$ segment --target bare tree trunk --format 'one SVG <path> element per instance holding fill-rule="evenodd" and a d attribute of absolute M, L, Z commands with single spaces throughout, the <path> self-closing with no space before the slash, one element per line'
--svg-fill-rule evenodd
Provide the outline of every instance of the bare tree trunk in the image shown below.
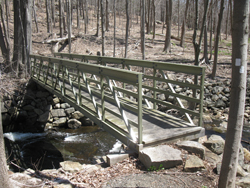
<path fill-rule="evenodd" d="M 141 44 L 142 58 L 144 61 L 145 57 L 145 0 L 141 0 Z"/>
<path fill-rule="evenodd" d="M 154 43 L 155 35 L 156 20 L 156 13 L 155 0 L 152 0 L 153 10 L 153 36 L 152 43 Z"/>
<path fill-rule="evenodd" d="M 204 55 L 205 63 L 207 64 L 211 63 L 209 61 L 208 55 L 208 51 L 207 38 L 207 24 L 205 24 L 204 27 Z"/>
<path fill-rule="evenodd" d="M 235 188 L 236 173 L 237 171 L 239 150 L 242 134 L 243 123 L 244 119 L 245 100 L 246 94 L 246 88 L 247 66 L 248 32 L 247 28 L 249 23 L 249 0 L 238 0 L 234 1 L 233 16 L 232 51 L 232 79 L 230 99 L 230 107 L 228 125 L 225 144 L 223 157 L 221 170 L 218 187 L 221 188 Z"/>
<path fill-rule="evenodd" d="M 79 31 L 80 27 L 80 10 L 79 12 L 80 5 L 79 0 L 77 0 L 77 28 Z"/>
<path fill-rule="evenodd" d="M 211 61 L 212 57 L 212 49 L 213 51 L 212 44 L 213 30 L 213 19 L 214 21 L 213 16 L 214 16 L 213 13 L 213 0 L 211 0 L 211 10 L 210 25 L 210 37 L 209 41 L 210 51 L 210 57 L 209 58 Z"/>
<path fill-rule="evenodd" d="M 97 8 L 97 31 L 95 35 L 98 37 L 99 35 L 99 25 L 100 13 L 100 9 L 99 11 L 100 7 L 100 0 L 98 0 L 97 3 L 98 3 Z"/>
<path fill-rule="evenodd" d="M 51 0 L 51 12 L 52 18 L 51 16 L 52 19 L 53 27 L 55 27 L 55 0 Z"/>
<path fill-rule="evenodd" d="M 20 0 L 14 0 L 13 7 L 14 5 L 14 44 L 13 59 L 14 67 L 16 76 L 18 77 L 19 73 L 19 69 L 20 70 L 22 66 L 23 54 L 23 37 L 22 20 L 23 15 L 21 15 L 20 9 L 21 5 L 20 4 Z"/>
<path fill-rule="evenodd" d="M 227 13 L 226 20 L 226 24 L 225 28 L 226 26 L 226 31 L 225 32 L 226 36 L 225 38 L 227 41 L 228 35 L 228 27 L 229 23 L 228 25 L 229 19 L 229 14 L 230 10 L 229 12 L 230 7 L 230 3 L 228 1 L 227 3 L 228 7 L 227 5 Z"/>
<path fill-rule="evenodd" d="M 1 23 L 0 24 L 0 45 L 3 57 L 4 57 L 5 63 L 5 72 L 9 72 L 11 71 L 10 64 L 11 66 L 10 49 L 10 42 L 8 28 L 5 27 L 4 15 L 1 4 L 0 6 L 1 18 L 3 26 L 2 28 Z M 6 22 L 8 21 L 6 18 Z M 7 22 L 6 25 L 8 25 Z"/>
<path fill-rule="evenodd" d="M 109 0 L 106 0 L 106 31 L 109 31 Z"/>
<path fill-rule="evenodd" d="M 128 11 L 129 7 L 128 8 L 129 4 L 128 0 L 126 0 L 126 29 L 125 44 L 125 58 L 127 58 L 128 48 L 128 40 L 129 26 L 129 9 Z"/>
<path fill-rule="evenodd" d="M 84 18 L 85 28 L 85 34 L 87 34 L 88 26 L 88 0 L 85 0 L 85 13 L 86 13 Z"/>
<path fill-rule="evenodd" d="M 51 19 L 50 21 L 51 18 L 50 11 L 51 13 L 50 9 L 51 5 L 50 7 L 50 0 L 47 0 L 45 1 L 46 5 L 46 10 L 47 24 L 47 32 L 50 33 L 51 31 Z"/>
<path fill-rule="evenodd" d="M 9 179 L 7 166 L 5 152 L 4 139 L 3 134 L 2 121 L 1 106 L 0 108 L 0 167 L 1 165 L 0 172 L 0 187 L 5 188 L 10 188 L 13 186 L 10 183 Z M 0 106 L 1 104 L 1 97 L 0 99 Z M 1 75 L 1 71 L 0 73 Z"/>
<path fill-rule="evenodd" d="M 60 38 L 64 37 L 63 36 L 63 0 L 59 0 L 59 22 L 60 34 Z"/>
<path fill-rule="evenodd" d="M 39 31 L 36 15 L 36 9 L 35 0 L 33 2 L 33 9 L 34 19 L 36 26 L 37 34 Z"/>
<path fill-rule="evenodd" d="M 113 53 L 113 57 L 115 57 L 116 45 L 116 2 L 115 0 L 113 5 L 114 7 L 113 6 L 114 12 L 114 40 Z"/>
<path fill-rule="evenodd" d="M 186 6 L 185 10 L 184 19 L 182 25 L 182 30 L 181 35 L 180 46 L 183 47 L 184 43 L 185 34 L 185 30 L 187 17 L 188 8 L 189 4 L 189 0 L 186 1 Z"/>
<path fill-rule="evenodd" d="M 146 33 L 149 34 L 150 32 L 150 0 L 148 0 L 148 4 L 147 2 L 148 7 L 146 8 L 148 8 L 147 11 L 147 23 L 146 26 L 147 24 L 147 29 Z"/>
<path fill-rule="evenodd" d="M 163 52 L 164 50 L 167 54 L 168 53 L 171 51 L 171 32 L 172 16 L 172 0 L 166 0 L 166 19 L 167 27 L 166 31 L 165 44 Z"/>
<path fill-rule="evenodd" d="M 32 13 L 31 15 L 32 9 L 32 0 L 25 0 L 25 3 L 23 3 L 25 7 L 25 16 L 23 20 L 24 34 L 25 42 L 24 44 L 25 48 L 24 48 L 26 52 L 24 52 L 25 54 L 26 60 L 24 62 L 26 66 L 26 77 L 29 73 L 30 75 L 30 61 L 29 56 L 31 52 L 32 54 Z"/>
<path fill-rule="evenodd" d="M 71 34 L 72 29 L 72 25 L 71 18 L 72 14 L 71 13 L 71 0 L 68 0 L 67 6 L 68 10 L 67 9 L 68 14 L 67 18 L 68 16 L 68 41 L 69 49 L 69 53 L 71 53 L 71 38 L 72 32 Z"/>
<path fill-rule="evenodd" d="M 63 7 L 62 11 L 63 15 L 63 25 L 64 33 L 65 33 L 69 32 L 67 30 L 67 21 L 65 15 L 65 9 L 67 13 L 67 0 L 62 0 L 63 2 L 62 1 Z"/>
<path fill-rule="evenodd" d="M 216 35 L 215 41 L 215 45 L 214 60 L 212 73 L 211 77 L 212 75 L 212 78 L 215 78 L 216 74 L 217 67 L 218 55 L 218 49 L 219 39 L 221 27 L 221 24 L 223 16 L 224 4 L 224 0 L 221 0 L 220 10 L 218 23 Z"/>
<path fill-rule="evenodd" d="M 101 21 L 102 35 L 102 56 L 105 56 L 105 34 L 104 23 L 105 25 L 104 20 L 104 6 L 103 1 L 105 0 L 100 0 L 101 6 Z"/>

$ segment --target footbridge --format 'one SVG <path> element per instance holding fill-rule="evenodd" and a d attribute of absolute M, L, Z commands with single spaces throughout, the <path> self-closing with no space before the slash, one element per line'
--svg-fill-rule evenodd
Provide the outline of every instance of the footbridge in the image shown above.
<path fill-rule="evenodd" d="M 204 135 L 204 129 L 202 125 L 203 95 L 205 68 L 203 67 L 161 62 L 126 59 L 118 58 L 95 56 L 60 53 L 55 53 L 55 57 L 48 57 L 36 55 L 30 55 L 31 67 L 31 78 L 47 90 L 56 95 L 82 113 L 133 150 L 138 151 L 145 147 L 167 142 L 173 142 L 179 140 L 192 140 Z"/>

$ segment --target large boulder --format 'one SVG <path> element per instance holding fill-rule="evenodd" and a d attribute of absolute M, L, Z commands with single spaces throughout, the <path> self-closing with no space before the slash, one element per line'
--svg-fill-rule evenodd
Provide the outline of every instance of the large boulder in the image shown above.
<path fill-rule="evenodd" d="M 164 168 L 171 168 L 182 164 L 183 162 L 181 156 L 181 151 L 170 147 L 166 145 L 158 145 L 160 146 L 145 148 L 139 152 L 139 160 L 144 164 L 146 168 L 155 167 L 153 168 L 157 169 L 161 166 Z"/>
<path fill-rule="evenodd" d="M 79 162 L 67 161 L 63 161 L 65 162 L 60 162 L 60 165 L 64 171 L 73 172 L 77 172 L 83 169 L 83 167 Z"/>
<path fill-rule="evenodd" d="M 225 142 L 223 138 L 217 135 L 211 135 L 208 140 L 209 141 L 204 142 L 203 145 L 205 146 L 213 152 L 219 155 L 223 153 L 224 149 Z"/>
<path fill-rule="evenodd" d="M 203 145 L 197 142 L 193 141 L 182 141 L 180 142 L 179 142 L 176 144 L 178 147 L 183 149 L 189 152 L 189 153 L 193 153 L 200 156 L 202 160 L 203 159 L 205 158 L 205 149 Z"/>
<path fill-rule="evenodd" d="M 70 119 L 70 121 L 69 119 L 67 123 L 69 128 L 74 129 L 80 128 L 82 124 L 81 122 L 75 119 Z"/>
<path fill-rule="evenodd" d="M 66 115 L 64 109 L 52 109 L 51 111 L 52 117 L 66 117 Z"/>
<path fill-rule="evenodd" d="M 185 163 L 184 170 L 184 171 L 189 172 L 194 172 L 199 171 L 203 169 L 205 169 L 205 167 L 203 161 L 198 157 L 194 155 L 190 155 L 186 161 Z"/>

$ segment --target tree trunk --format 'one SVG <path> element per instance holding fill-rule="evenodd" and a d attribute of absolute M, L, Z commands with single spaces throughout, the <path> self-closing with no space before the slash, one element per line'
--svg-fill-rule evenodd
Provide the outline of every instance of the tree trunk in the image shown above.
<path fill-rule="evenodd" d="M 145 57 L 145 0 L 141 0 L 141 46 L 142 58 L 144 61 Z"/>
<path fill-rule="evenodd" d="M 64 0 L 59 0 L 59 24 L 60 34 L 60 38 L 64 37 L 63 36 L 63 2 L 62 1 Z"/>
<path fill-rule="evenodd" d="M 51 13 L 52 17 L 51 15 L 51 20 L 53 24 L 53 27 L 55 27 L 55 0 L 51 0 Z"/>
<path fill-rule="evenodd" d="M 80 5 L 79 0 L 77 0 L 77 28 L 79 31 L 80 27 Z"/>
<path fill-rule="evenodd" d="M 8 173 L 6 160 L 5 151 L 4 141 L 3 132 L 2 123 L 1 106 L 0 109 L 0 152 L 1 150 L 0 155 L 0 164 L 1 168 L 0 169 L 0 187 L 5 188 L 10 188 L 12 187 L 10 183 Z M 0 106 L 1 104 L 1 97 L 0 99 Z"/>
<path fill-rule="evenodd" d="M 172 0 L 166 0 L 166 19 L 167 27 L 166 31 L 165 44 L 163 52 L 164 50 L 167 54 L 168 53 L 171 51 L 171 32 L 172 16 Z"/>
<path fill-rule="evenodd" d="M 36 9 L 35 0 L 33 2 L 33 9 L 34 19 L 36 26 L 36 30 L 38 34 L 39 30 L 36 16 Z"/>
<path fill-rule="evenodd" d="M 113 57 L 115 57 L 116 45 L 116 2 L 115 0 L 113 5 L 114 7 L 113 6 L 114 12 L 114 40 L 113 53 Z"/>
<path fill-rule="evenodd" d="M 153 10 L 153 36 L 152 43 L 154 43 L 155 35 L 156 20 L 156 13 L 155 0 L 152 0 Z"/>
<path fill-rule="evenodd" d="M 234 188 L 235 186 L 236 175 L 238 163 L 238 158 L 243 126 L 245 105 L 246 87 L 247 65 L 248 32 L 248 28 L 249 20 L 249 0 L 238 0 L 234 1 L 233 16 L 232 51 L 232 79 L 230 99 L 230 107 L 228 125 L 225 144 L 221 170 L 218 188 Z"/>
<path fill-rule="evenodd" d="M 128 40 L 129 26 L 129 9 L 128 11 L 129 7 L 129 3 L 128 0 L 126 0 L 126 29 L 125 44 L 125 58 L 127 58 L 128 48 Z"/>
<path fill-rule="evenodd" d="M 97 8 L 97 31 L 95 35 L 98 37 L 99 35 L 99 25 L 100 13 L 100 9 L 99 11 L 100 7 L 100 0 L 98 0 L 97 3 L 98 3 Z"/>
<path fill-rule="evenodd" d="M 217 67 L 218 55 L 218 49 L 219 39 L 221 27 L 221 24 L 223 16 L 224 4 L 224 0 L 221 0 L 220 10 L 218 23 L 216 35 L 215 41 L 215 45 L 214 48 L 215 46 L 214 56 L 214 60 L 212 73 L 211 77 L 212 75 L 212 78 L 215 78 L 216 74 Z"/>
<path fill-rule="evenodd" d="M 51 8 L 50 4 L 50 0 L 47 0 L 45 1 L 46 5 L 46 10 L 47 24 L 47 32 L 50 33 L 51 33 L 51 19 L 50 21 L 51 17 L 50 12 L 51 14 L 50 8 Z"/>
<path fill-rule="evenodd" d="M 14 43 L 13 60 L 13 64 L 15 71 L 16 76 L 18 77 L 20 69 L 21 70 L 22 70 L 23 50 L 23 36 L 22 19 L 23 16 L 20 10 L 21 9 L 20 0 L 14 0 L 13 7 L 14 5 Z"/>
<path fill-rule="evenodd" d="M 184 43 L 185 34 L 185 30 L 187 17 L 188 8 L 189 4 L 189 0 L 186 1 L 186 6 L 185 10 L 184 19 L 182 24 L 182 28 L 181 37 L 180 46 L 183 47 Z"/>
<path fill-rule="evenodd" d="M 214 16 L 213 13 L 213 0 L 211 0 L 211 10 L 210 25 L 210 37 L 209 41 L 210 45 L 209 43 L 210 49 L 210 55 L 209 59 L 212 59 L 212 49 L 213 51 L 212 44 L 213 30 L 213 19 L 214 21 L 213 16 Z"/>
<path fill-rule="evenodd" d="M 68 0 L 68 12 L 67 10 L 68 14 L 68 41 L 69 49 L 69 53 L 71 53 L 71 38 L 72 32 L 71 34 L 72 29 L 72 25 L 71 18 L 72 14 L 71 13 L 71 0 Z"/>
<path fill-rule="evenodd" d="M 106 0 L 106 31 L 109 31 L 109 0 Z"/>
<path fill-rule="evenodd" d="M 105 56 L 105 36 L 104 21 L 104 6 L 103 1 L 105 0 L 100 0 L 101 6 L 101 21 L 102 35 L 102 56 Z"/>
<path fill-rule="evenodd" d="M 86 0 L 85 5 L 85 13 L 86 13 L 84 18 L 85 28 L 85 34 L 87 34 L 88 24 L 88 0 Z"/>
<path fill-rule="evenodd" d="M 0 6 L 1 18 L 3 26 L 2 27 L 0 22 L 0 45 L 2 53 L 3 56 L 5 61 L 4 65 L 5 69 L 4 71 L 6 72 L 10 72 L 11 71 L 10 64 L 11 66 L 10 49 L 10 45 L 9 40 L 10 42 L 8 28 L 5 27 L 4 15 L 1 4 Z M 6 25 L 8 25 L 7 22 L 8 21 L 6 17 Z M 6 12 L 6 16 L 7 18 L 7 14 Z"/>
<path fill-rule="evenodd" d="M 211 63 L 209 61 L 208 55 L 208 51 L 207 38 L 207 24 L 205 24 L 204 27 L 204 55 L 205 63 L 207 64 Z"/>
<path fill-rule="evenodd" d="M 28 73 L 29 75 L 30 73 L 30 63 L 29 56 L 31 52 L 32 54 L 32 13 L 31 15 L 32 9 L 32 0 L 26 0 L 22 3 L 24 4 L 25 17 L 23 18 L 24 36 L 25 41 L 24 46 L 24 50 L 25 50 L 24 54 L 26 54 L 23 56 L 27 58 L 24 61 L 26 68 L 26 77 Z"/>

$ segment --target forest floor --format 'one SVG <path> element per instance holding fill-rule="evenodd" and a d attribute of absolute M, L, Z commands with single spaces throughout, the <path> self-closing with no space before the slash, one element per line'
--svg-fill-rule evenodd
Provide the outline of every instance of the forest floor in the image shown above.
<path fill-rule="evenodd" d="M 202 188 L 209 187 L 216 187 L 218 181 L 218 177 L 209 166 L 205 171 L 193 173 L 187 173 L 183 172 L 183 166 L 167 170 L 163 170 L 158 172 L 148 172 L 138 160 L 139 159 L 133 158 L 108 168 L 105 173 L 99 172 L 87 177 L 85 174 L 78 175 L 87 178 L 83 182 L 87 183 L 83 186 L 96 187 L 104 186 L 109 187 L 120 187 L 126 185 L 130 187 L 198 187 Z M 153 34 L 145 34 L 146 44 L 145 52 L 146 60 L 149 60 L 194 65 L 194 50 L 192 42 L 192 30 L 187 29 L 184 47 L 179 46 L 180 41 L 175 39 L 171 39 L 171 53 L 167 53 L 163 52 L 166 28 L 162 31 L 162 24 L 156 24 L 156 36 L 152 43 Z M 84 34 L 84 22 L 82 22 L 79 30 L 76 26 L 76 18 L 73 19 L 73 34 L 77 37 L 72 42 L 72 53 L 91 55 L 96 55 L 98 51 L 101 52 L 101 27 L 99 31 L 99 37 L 95 36 L 96 32 L 96 19 L 93 10 L 89 10 L 91 16 L 90 17 L 87 34 Z M 32 41 L 33 39 L 32 53 L 47 56 L 53 56 L 50 44 L 43 44 L 42 42 L 48 39 L 52 38 L 53 34 L 47 33 L 46 16 L 44 7 L 37 10 L 38 33 L 33 22 L 33 28 Z M 217 74 L 216 80 L 231 79 L 231 62 L 232 46 L 231 35 L 226 39 L 222 33 L 219 48 Z M 136 23 L 136 19 L 134 18 L 129 36 L 128 54 L 127 58 L 134 59 L 142 59 L 140 40 L 140 24 Z M 126 22 L 125 17 L 117 16 L 116 41 L 116 57 L 124 57 L 125 51 L 125 34 Z M 7 75 L 1 75 L 1 88 L 3 88 L 4 92 L 11 93 L 20 86 L 20 83 L 26 83 L 25 79 L 20 80 Z M 113 29 L 114 31 L 113 17 L 111 17 L 109 30 L 106 34 L 105 51 L 105 55 L 113 57 Z M 209 75 L 211 75 L 213 63 L 200 65 L 206 67 L 206 79 L 210 79 Z M 172 30 L 172 35 L 178 38 L 178 26 L 173 25 Z M 59 24 L 58 19 L 53 30 L 59 38 Z M 68 52 L 68 45 L 59 45 L 60 52 Z M 13 16 L 10 20 L 10 28 L 13 33 Z M 204 56 L 202 49 L 200 57 Z M 11 32 L 11 39 L 15 38 Z M 70 179 L 77 178 L 76 176 Z M 10 85 L 10 78 L 12 81 Z"/>

